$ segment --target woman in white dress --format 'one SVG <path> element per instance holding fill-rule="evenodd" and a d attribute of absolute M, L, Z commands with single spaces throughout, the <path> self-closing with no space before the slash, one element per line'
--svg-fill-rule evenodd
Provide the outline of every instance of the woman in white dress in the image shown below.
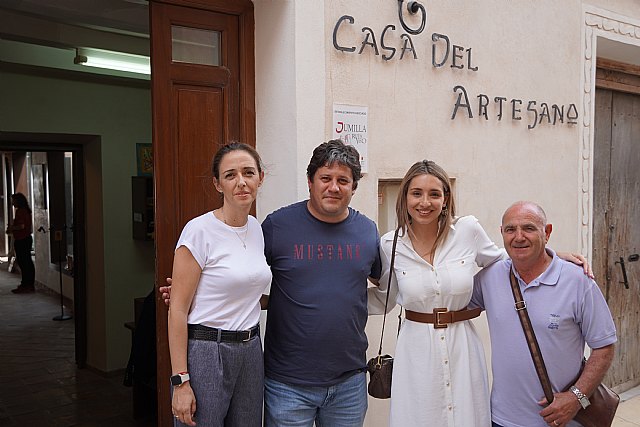
<path fill-rule="evenodd" d="M 402 180 L 396 206 L 398 225 L 400 229 L 387 311 L 399 304 L 405 308 L 406 314 L 398 338 L 395 356 L 391 396 L 390 427 L 425 426 L 490 427 L 491 423 L 487 370 L 482 343 L 470 319 L 479 316 L 480 310 L 466 310 L 472 294 L 475 265 L 483 267 L 505 256 L 506 252 L 493 243 L 474 216 L 456 217 L 454 200 L 448 175 L 441 167 L 431 161 L 424 160 L 413 165 Z M 369 314 L 383 314 L 384 310 L 394 230 L 381 237 L 380 249 L 383 268 L 379 287 L 369 288 Z M 581 264 L 585 259 L 575 259 L 568 253 L 562 257 Z"/>

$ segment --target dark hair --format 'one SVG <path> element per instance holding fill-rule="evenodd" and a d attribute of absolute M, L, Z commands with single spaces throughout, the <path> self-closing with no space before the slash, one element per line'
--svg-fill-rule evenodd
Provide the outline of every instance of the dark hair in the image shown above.
<path fill-rule="evenodd" d="M 238 150 L 242 150 L 246 152 L 252 156 L 256 163 L 257 167 L 259 173 L 262 173 L 263 169 L 262 161 L 260 156 L 256 150 L 252 147 L 244 143 L 233 141 L 225 145 L 220 148 L 213 157 L 211 169 L 213 176 L 217 179 L 219 179 L 220 169 L 219 171 L 220 164 L 224 156 L 230 152 Z"/>
<path fill-rule="evenodd" d="M 26 209 L 31 213 L 31 209 L 26 198 L 23 193 L 17 192 L 19 193 L 12 194 L 11 197 L 12 202 L 15 202 L 16 207 Z"/>
<path fill-rule="evenodd" d="M 344 144 L 341 140 L 331 140 L 321 144 L 314 149 L 311 159 L 307 168 L 307 177 L 311 182 L 317 170 L 321 167 L 326 166 L 330 167 L 336 162 L 350 168 L 352 172 L 353 182 L 353 190 L 357 188 L 358 181 L 362 177 L 358 151 L 353 146 Z"/>
<path fill-rule="evenodd" d="M 411 219 L 408 212 L 407 199 L 410 184 L 412 179 L 418 176 L 426 174 L 431 175 L 438 179 L 442 184 L 444 193 L 446 206 L 447 210 L 445 215 L 441 214 L 438 220 L 438 234 L 432 248 L 433 252 L 446 237 L 449 231 L 452 221 L 455 216 L 455 205 L 451 187 L 451 183 L 447 173 L 438 165 L 434 161 L 424 160 L 412 165 L 405 175 L 400 185 L 400 190 L 398 194 L 396 206 L 396 213 L 399 227 L 405 232 L 413 233 L 410 227 Z"/>

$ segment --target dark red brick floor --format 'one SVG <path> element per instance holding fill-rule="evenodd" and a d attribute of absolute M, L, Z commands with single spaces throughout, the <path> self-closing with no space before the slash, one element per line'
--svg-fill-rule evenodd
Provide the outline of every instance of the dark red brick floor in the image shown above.
<path fill-rule="evenodd" d="M 108 378 L 89 369 L 77 369 L 74 360 L 74 320 L 52 321 L 53 317 L 60 314 L 59 296 L 39 290 L 33 294 L 14 294 L 9 291 L 19 285 L 20 275 L 6 272 L 6 263 L 0 266 L 0 426 L 6 427 L 17 426 L 151 426 L 156 423 L 146 420 L 134 420 L 132 414 L 132 389 L 122 385 L 122 374 Z"/>

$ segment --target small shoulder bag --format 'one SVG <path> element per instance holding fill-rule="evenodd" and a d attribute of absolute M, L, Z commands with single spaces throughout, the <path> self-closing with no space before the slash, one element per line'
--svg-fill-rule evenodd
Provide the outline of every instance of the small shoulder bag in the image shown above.
<path fill-rule="evenodd" d="M 518 314 L 538 377 L 543 389 L 546 399 L 549 404 L 554 400 L 554 396 L 552 388 L 544 362 L 526 307 L 526 303 L 523 299 L 517 280 L 512 270 L 510 270 L 510 281 L 515 303 L 515 308 Z M 585 408 L 579 410 L 574 419 L 585 427 L 610 427 L 613 421 L 620 400 L 618 395 L 610 389 L 601 383 L 590 397 L 590 405 Z M 568 385 L 564 390 L 568 390 L 577 380 L 581 375 L 585 360 L 583 360 L 583 364 L 580 372 L 577 378 Z"/>
<path fill-rule="evenodd" d="M 393 241 L 388 284 L 385 305 L 384 315 L 380 340 L 380 344 L 377 356 L 370 359 L 367 364 L 367 369 L 370 375 L 370 380 L 368 386 L 368 393 L 373 397 L 381 399 L 388 399 L 391 395 L 391 388 L 393 364 L 393 356 L 388 354 L 382 355 L 383 338 L 386 320 L 386 316 L 389 298 L 389 290 L 391 286 L 391 279 L 394 272 L 394 265 L 396 248 L 399 231 L 399 227 L 395 232 Z"/>

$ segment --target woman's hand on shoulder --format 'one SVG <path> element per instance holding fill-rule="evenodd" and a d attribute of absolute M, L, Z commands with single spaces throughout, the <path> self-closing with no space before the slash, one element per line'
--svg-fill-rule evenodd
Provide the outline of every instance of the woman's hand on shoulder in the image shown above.
<path fill-rule="evenodd" d="M 590 265 L 587 260 L 583 255 L 577 253 L 565 252 L 557 252 L 558 257 L 564 260 L 575 264 L 583 267 L 584 274 L 593 279 L 594 275 Z"/>

